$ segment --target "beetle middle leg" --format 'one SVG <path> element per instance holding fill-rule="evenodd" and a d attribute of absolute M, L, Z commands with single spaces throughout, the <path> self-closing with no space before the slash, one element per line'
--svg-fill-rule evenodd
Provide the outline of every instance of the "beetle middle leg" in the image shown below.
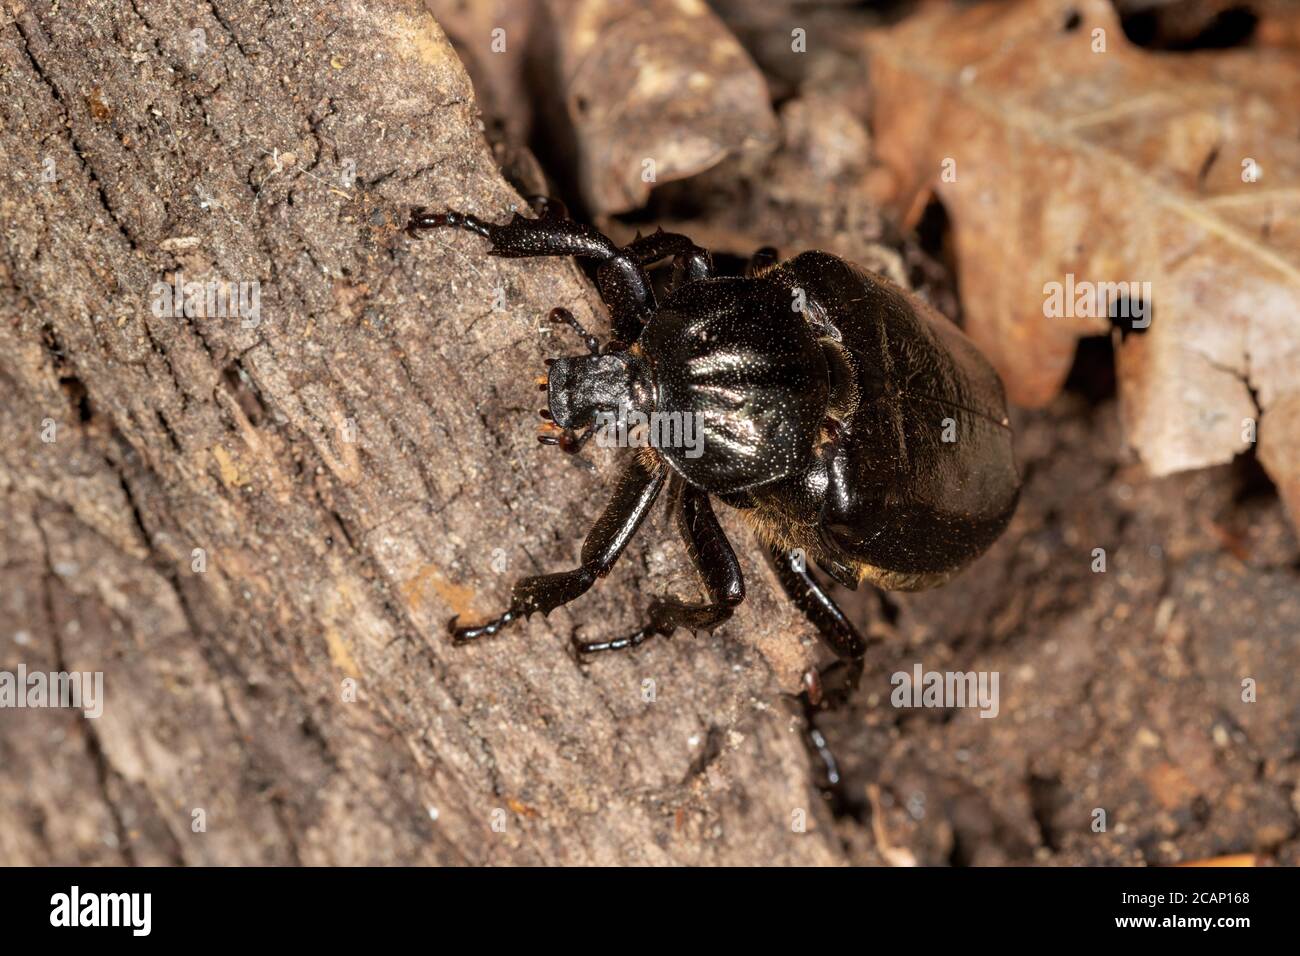
<path fill-rule="evenodd" d="M 696 245 L 693 240 L 683 234 L 666 232 L 661 229 L 650 235 L 639 236 L 624 249 L 644 267 L 667 257 L 673 258 L 673 270 L 671 288 L 675 289 L 685 282 L 708 278 L 713 275 L 713 263 L 708 251 Z"/>
<path fill-rule="evenodd" d="M 837 660 L 823 669 L 810 671 L 805 677 L 805 689 L 800 695 L 805 721 L 807 746 L 821 766 L 819 788 L 837 810 L 847 809 L 849 802 L 843 792 L 838 762 L 817 725 L 816 714 L 820 711 L 834 709 L 844 705 L 859 683 L 862 675 L 866 642 L 830 596 L 821 587 L 806 569 L 795 565 L 789 553 L 777 548 L 768 548 L 768 558 L 788 597 L 815 626 L 821 639 L 836 654 Z"/>
<path fill-rule="evenodd" d="M 583 643 L 574 638 L 575 649 L 581 654 L 632 648 L 655 636 L 669 636 L 678 628 L 712 631 L 731 617 L 735 608 L 745 599 L 745 586 L 740 564 L 713 511 L 706 492 L 694 487 L 685 487 L 681 479 L 674 475 L 670 498 L 689 557 L 705 586 L 710 599 L 708 603 L 692 604 L 662 597 L 653 601 L 649 611 L 650 622 L 628 636 L 608 641 Z"/>
<path fill-rule="evenodd" d="M 455 644 L 461 644 L 495 634 L 514 621 L 540 611 L 544 616 L 581 596 L 600 578 L 608 574 L 650 510 L 665 481 L 667 468 L 664 464 L 651 471 L 638 457 L 631 460 L 619 478 L 614 495 L 584 541 L 579 567 L 569 571 L 523 578 L 514 585 L 509 608 L 500 616 L 482 625 L 459 627 L 454 616 L 447 626 Z"/>

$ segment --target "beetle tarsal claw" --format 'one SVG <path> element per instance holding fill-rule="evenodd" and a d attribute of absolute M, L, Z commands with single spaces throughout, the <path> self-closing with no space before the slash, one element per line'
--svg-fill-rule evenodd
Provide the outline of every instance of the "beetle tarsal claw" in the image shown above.
<path fill-rule="evenodd" d="M 454 645 L 461 645 L 474 641 L 481 637 L 495 635 L 522 615 L 513 606 L 497 618 L 487 621 L 480 625 L 458 626 L 459 615 L 453 616 L 448 623 L 448 631 Z"/>

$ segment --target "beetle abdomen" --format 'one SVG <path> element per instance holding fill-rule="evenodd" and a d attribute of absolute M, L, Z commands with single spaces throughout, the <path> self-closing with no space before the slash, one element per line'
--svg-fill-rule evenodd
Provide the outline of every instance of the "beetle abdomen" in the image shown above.
<path fill-rule="evenodd" d="M 986 550 L 1009 522 L 1019 495 L 1020 477 L 1015 462 L 1003 388 L 998 375 L 959 328 L 917 298 L 826 253 L 804 253 L 787 266 L 837 333 L 857 376 L 861 397 L 828 463 L 828 483 L 820 518 L 829 557 L 855 567 L 861 577 L 893 588 L 924 587 L 936 583 Z"/>

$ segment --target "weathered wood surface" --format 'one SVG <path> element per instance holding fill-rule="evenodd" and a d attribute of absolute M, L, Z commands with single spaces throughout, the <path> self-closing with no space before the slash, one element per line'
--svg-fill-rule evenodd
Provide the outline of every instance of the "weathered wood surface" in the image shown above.
<path fill-rule="evenodd" d="M 103 670 L 107 701 L 98 721 L 64 710 L 0 711 L 0 863 L 833 863 L 843 858 L 828 815 L 815 801 L 793 711 L 782 699 L 808 654 L 809 628 L 780 601 L 751 537 L 727 517 L 749 575 L 750 602 L 713 638 L 667 640 L 581 667 L 568 652 L 569 634 L 632 630 L 654 592 L 695 593 L 669 525 L 657 516 L 609 579 L 580 603 L 478 647 L 453 650 L 442 635 L 447 617 L 499 611 L 515 576 L 569 566 L 607 488 L 614 454 L 600 451 L 594 471 L 534 442 L 540 359 L 574 343 L 537 329 L 549 306 L 562 303 L 603 329 L 592 289 L 572 262 L 489 260 L 476 236 L 445 233 L 414 243 L 400 232 L 409 204 L 454 205 L 498 217 L 520 201 L 499 176 L 479 132 L 471 84 L 437 26 L 417 3 L 115 1 L 5 6 L 0 42 L 0 668 Z M 155 284 L 180 272 L 187 281 L 260 282 L 260 320 L 154 315 Z M 791 832 L 792 813 L 808 811 L 808 833 Z M 205 810 L 206 832 L 192 831 L 193 810 Z"/>

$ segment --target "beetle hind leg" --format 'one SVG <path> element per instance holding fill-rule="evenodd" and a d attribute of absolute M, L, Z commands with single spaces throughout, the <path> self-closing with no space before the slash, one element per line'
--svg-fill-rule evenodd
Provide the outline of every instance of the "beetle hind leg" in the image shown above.
<path fill-rule="evenodd" d="M 857 815 L 857 805 L 844 794 L 842 776 L 838 762 L 817 724 L 816 717 L 819 712 L 836 709 L 844 705 L 857 687 L 862 675 L 866 642 L 844 613 L 804 567 L 795 563 L 789 553 L 774 547 L 768 550 L 769 560 L 788 597 L 814 624 L 822 641 L 835 653 L 837 660 L 826 667 L 805 673 L 804 690 L 799 696 L 805 721 L 805 743 L 818 768 L 818 788 L 837 814 L 846 813 Z"/>

